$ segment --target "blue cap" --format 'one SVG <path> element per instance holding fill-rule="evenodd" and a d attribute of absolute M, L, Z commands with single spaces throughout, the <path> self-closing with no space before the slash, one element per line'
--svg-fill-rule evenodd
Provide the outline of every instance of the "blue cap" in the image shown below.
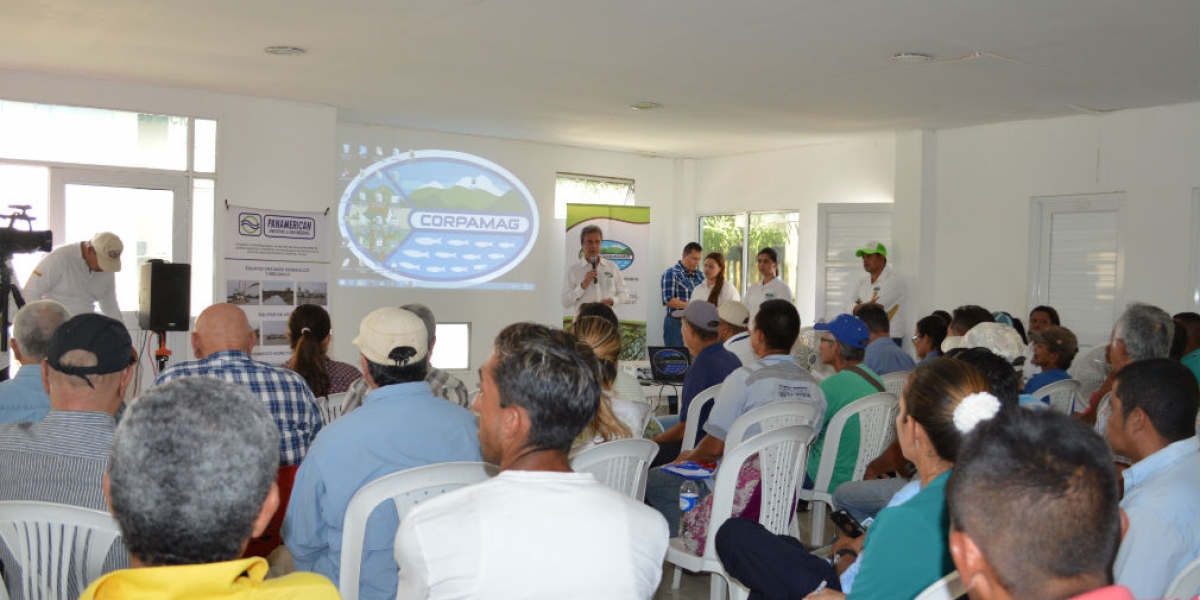
<path fill-rule="evenodd" d="M 830 331 L 838 341 L 847 346 L 855 348 L 866 348 L 870 337 L 869 330 L 865 323 L 857 317 L 849 314 L 840 314 L 831 323 L 818 323 L 814 325 L 814 330 Z"/>

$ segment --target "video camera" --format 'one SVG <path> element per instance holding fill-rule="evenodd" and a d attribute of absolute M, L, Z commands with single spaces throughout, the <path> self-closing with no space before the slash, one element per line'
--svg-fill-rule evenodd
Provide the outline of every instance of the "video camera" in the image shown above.
<path fill-rule="evenodd" d="M 48 252 L 52 250 L 53 240 L 52 231 L 32 231 L 32 221 L 36 218 L 26 214 L 31 205 L 9 205 L 17 211 L 9 215 L 0 215 L 0 219 L 7 218 L 9 222 L 7 228 L 0 228 L 0 257 L 7 258 L 17 253 Z M 25 231 L 18 230 L 14 227 L 18 221 L 24 221 L 27 227 Z"/>

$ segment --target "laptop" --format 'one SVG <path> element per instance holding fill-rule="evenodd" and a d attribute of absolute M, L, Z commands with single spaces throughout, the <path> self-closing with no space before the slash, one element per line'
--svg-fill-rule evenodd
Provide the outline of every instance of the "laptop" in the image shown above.
<path fill-rule="evenodd" d="M 676 347 L 648 346 L 647 351 L 651 372 L 651 382 L 658 384 L 678 384 L 682 382 L 690 365 L 690 356 L 686 347 Z"/>

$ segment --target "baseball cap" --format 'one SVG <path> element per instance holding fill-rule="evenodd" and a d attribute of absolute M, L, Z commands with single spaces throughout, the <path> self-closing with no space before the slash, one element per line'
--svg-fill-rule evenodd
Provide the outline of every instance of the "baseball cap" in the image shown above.
<path fill-rule="evenodd" d="M 97 374 L 103 375 L 120 371 L 132 364 L 134 357 L 131 337 L 123 324 L 115 319 L 97 313 L 83 313 L 73 317 L 58 327 L 54 332 L 50 341 L 46 359 L 50 367 L 56 371 L 69 375 L 82 376 Z M 81 350 L 94 354 L 98 363 L 94 366 L 68 366 L 61 364 L 61 358 L 72 350 Z"/>
<path fill-rule="evenodd" d="M 945 339 L 942 345 L 942 351 L 947 352 L 956 348 L 972 348 L 979 347 L 987 349 L 1011 362 L 1017 358 L 1024 356 L 1025 346 L 1019 334 L 1015 329 L 1001 323 L 989 322 L 978 324 L 962 336 L 952 336 Z"/>
<path fill-rule="evenodd" d="M 719 306 L 718 311 L 721 320 L 740 327 L 749 327 L 750 316 L 748 308 L 739 301 L 735 301 L 729 300 Z"/>
<path fill-rule="evenodd" d="M 119 272 L 122 267 L 120 258 L 123 251 L 123 243 L 117 235 L 109 232 L 103 232 L 95 235 L 90 242 L 95 250 L 97 255 L 98 265 L 103 272 Z"/>
<path fill-rule="evenodd" d="M 716 333 L 720 318 L 718 312 L 717 307 L 707 301 L 690 301 L 685 309 L 676 310 L 672 312 L 672 317 L 682 318 L 686 318 L 692 326 L 704 331 Z"/>
<path fill-rule="evenodd" d="M 1051 326 L 1044 330 L 1030 333 L 1030 340 L 1034 343 L 1044 343 L 1054 352 L 1064 357 L 1073 358 L 1078 352 L 1078 342 L 1075 334 L 1065 327 L 1057 326 Z"/>
<path fill-rule="evenodd" d="M 866 348 L 870 335 L 868 328 L 862 320 L 855 316 L 848 314 L 839 314 L 832 322 L 815 324 L 813 329 L 823 331 L 830 331 L 839 342 L 854 348 Z"/>
<path fill-rule="evenodd" d="M 374 364 L 392 366 L 403 366 L 423 359 L 428 353 L 426 328 L 422 320 L 409 311 L 393 307 L 384 307 L 371 312 L 361 321 L 359 334 L 353 341 L 363 355 Z M 402 351 L 393 357 L 393 352 L 407 347 L 411 352 Z"/>
<path fill-rule="evenodd" d="M 860 258 L 865 254 L 880 254 L 887 259 L 888 253 L 884 244 L 874 240 L 868 242 L 862 247 L 855 252 L 855 256 Z"/>

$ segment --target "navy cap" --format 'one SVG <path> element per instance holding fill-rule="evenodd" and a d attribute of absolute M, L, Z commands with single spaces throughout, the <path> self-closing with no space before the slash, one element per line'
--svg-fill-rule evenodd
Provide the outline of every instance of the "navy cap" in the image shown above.
<path fill-rule="evenodd" d="M 83 376 L 94 374 L 107 374 L 120 371 L 132 364 L 134 355 L 131 337 L 123 324 L 115 319 L 97 313 L 85 313 L 74 316 L 56 329 L 51 338 L 46 358 L 50 367 L 59 372 L 70 375 Z M 94 354 L 98 363 L 94 366 L 65 366 L 60 363 L 63 356 L 72 350 L 83 350 Z"/>

